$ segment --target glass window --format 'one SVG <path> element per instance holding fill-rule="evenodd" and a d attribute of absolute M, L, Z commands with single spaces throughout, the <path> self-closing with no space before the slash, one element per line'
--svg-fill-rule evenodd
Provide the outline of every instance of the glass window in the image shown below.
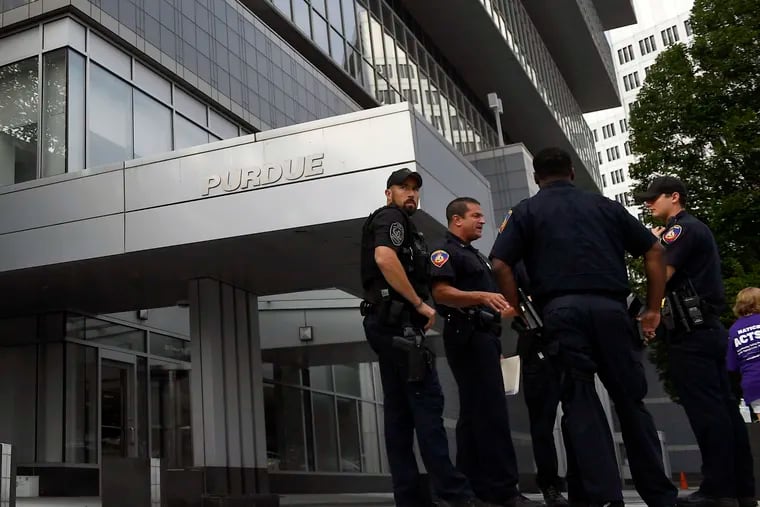
<path fill-rule="evenodd" d="M 193 456 L 190 403 L 190 371 L 182 366 L 172 363 L 151 360 L 150 369 L 150 389 L 152 446 L 151 457 L 164 459 L 168 468 L 176 468 L 192 466 L 193 462 Z"/>
<path fill-rule="evenodd" d="M 151 331 L 150 336 L 150 353 L 156 355 L 187 362 L 191 362 L 191 345 L 189 341 L 179 338 L 169 336 Z"/>
<path fill-rule="evenodd" d="M 302 391 L 298 389 L 279 385 L 264 385 L 266 432 L 268 467 L 270 471 L 285 470 L 303 471 L 307 470 L 304 440 L 304 419 Z"/>
<path fill-rule="evenodd" d="M 134 90 L 134 154 L 135 158 L 172 151 L 171 111 L 160 103 L 138 90 Z"/>
<path fill-rule="evenodd" d="M 363 472 L 368 473 L 380 473 L 380 462 L 379 445 L 384 447 L 384 443 L 379 443 L 377 425 L 375 405 L 371 403 L 359 402 L 360 412 L 362 454 L 363 458 L 362 467 Z"/>
<path fill-rule="evenodd" d="M 327 17 L 329 22 L 331 26 L 335 27 L 338 31 L 342 31 L 341 15 L 340 4 L 340 0 L 327 0 Z"/>
<path fill-rule="evenodd" d="M 120 161 L 133 159 L 132 104 L 132 91 L 129 85 L 112 74 L 96 65 L 91 65 L 90 84 L 89 130 L 90 134 L 89 147 L 89 166 L 93 167 Z"/>
<path fill-rule="evenodd" d="M 359 374 L 359 364 L 350 364 L 348 365 L 334 365 L 334 371 L 335 391 L 338 393 L 345 394 L 353 396 L 360 397 L 362 393 Z"/>
<path fill-rule="evenodd" d="M 291 6 L 290 5 L 290 0 L 273 0 L 274 5 L 285 14 L 288 19 L 292 18 Z"/>
<path fill-rule="evenodd" d="M 354 0 L 342 0 L 343 26 L 343 32 L 347 41 L 354 46 L 358 47 L 359 45 L 358 34 L 356 28 L 356 16 L 354 8 Z"/>
<path fill-rule="evenodd" d="M 362 456 L 360 439 L 359 424 L 357 401 L 338 397 L 337 400 L 338 424 L 338 428 L 340 440 L 340 471 L 345 472 L 353 472 L 357 473 L 362 471 Z"/>
<path fill-rule="evenodd" d="M 69 63 L 68 100 L 68 172 L 85 169 L 85 132 L 86 128 L 85 119 L 85 58 L 77 53 L 69 50 L 68 55 Z"/>
<path fill-rule="evenodd" d="M 311 33 L 309 17 L 310 11 L 309 7 L 304 0 L 293 0 L 293 20 L 298 27 L 309 37 L 311 37 Z"/>
<path fill-rule="evenodd" d="M 314 389 L 329 391 L 333 391 L 333 386 L 332 369 L 330 365 L 326 365 L 322 366 L 312 366 L 308 368 L 308 383 L 304 383 Z"/>
<path fill-rule="evenodd" d="M 42 123 L 43 127 L 42 154 L 42 170 L 43 176 L 48 176 L 65 173 L 66 169 L 66 84 L 66 56 L 67 52 L 65 49 L 45 54 L 43 58 L 43 92 Z"/>
<path fill-rule="evenodd" d="M 313 7 L 313 8 L 323 16 L 326 16 L 325 0 L 310 0 Z"/>
<path fill-rule="evenodd" d="M 32 58 L 0 68 L 0 185 L 7 185 L 35 179 L 37 175 L 37 155 L 39 100 L 38 79 L 38 58 Z"/>
<path fill-rule="evenodd" d="M 181 116 L 177 114 L 174 118 L 174 148 L 175 150 L 209 143 L 209 138 L 208 133 L 200 127 Z"/>
<path fill-rule="evenodd" d="M 345 67 L 346 63 L 345 59 L 346 55 L 343 38 L 341 36 L 338 32 L 331 28 L 330 31 L 330 52 L 333 59 L 339 65 Z"/>
<path fill-rule="evenodd" d="M 67 320 L 66 336 L 72 338 L 82 340 L 91 341 L 110 346 L 136 351 L 145 352 L 145 332 L 141 330 L 98 319 L 87 317 L 83 319 L 80 317 L 72 317 Z"/>
<path fill-rule="evenodd" d="M 328 29 L 326 20 L 314 13 L 312 17 L 313 35 L 313 40 L 325 53 L 329 54 Z"/>
<path fill-rule="evenodd" d="M 67 342 L 65 358 L 65 383 L 66 387 L 65 400 L 65 463 L 94 464 L 98 462 L 98 375 L 97 348 Z"/>
<path fill-rule="evenodd" d="M 337 430 L 335 416 L 334 396 L 316 393 L 312 393 L 313 412 L 313 416 L 315 439 L 314 439 L 318 471 L 339 471 L 338 455 L 337 448 Z"/>

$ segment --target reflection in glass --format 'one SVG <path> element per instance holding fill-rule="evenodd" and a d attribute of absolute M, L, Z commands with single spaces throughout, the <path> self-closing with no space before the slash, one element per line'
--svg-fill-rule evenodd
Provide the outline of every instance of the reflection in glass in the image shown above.
<path fill-rule="evenodd" d="M 340 4 L 341 0 L 327 0 L 327 16 L 329 23 L 339 31 L 343 30 L 342 29 L 341 16 L 341 8 Z"/>
<path fill-rule="evenodd" d="M 94 318 L 77 316 L 72 315 L 67 318 L 66 327 L 66 337 L 87 341 L 91 341 L 106 345 L 137 351 L 145 352 L 145 332 L 141 330 Z"/>
<path fill-rule="evenodd" d="M 340 66 L 345 67 L 346 63 L 345 59 L 346 55 L 343 39 L 339 33 L 333 29 L 330 29 L 330 49 L 331 55 L 334 61 L 338 63 Z"/>
<path fill-rule="evenodd" d="M 37 454 L 36 461 L 43 463 L 59 463 L 63 461 L 63 424 L 65 383 L 60 381 L 64 376 L 64 342 L 43 344 L 39 345 L 37 376 L 38 380 L 37 405 Z"/>
<path fill-rule="evenodd" d="M 135 425 L 133 407 L 130 387 L 133 381 L 132 374 L 132 365 L 113 361 L 103 360 L 101 366 L 101 452 L 103 456 L 131 457 L 131 429 Z"/>
<path fill-rule="evenodd" d="M 149 375 L 146 357 L 136 357 L 136 379 L 137 415 L 136 419 L 137 425 L 137 457 L 146 458 L 149 456 L 149 442 L 150 428 L 148 422 L 149 379 Z"/>
<path fill-rule="evenodd" d="M 293 20 L 298 27 L 309 37 L 311 37 L 310 19 L 310 10 L 308 4 L 306 4 L 305 0 L 292 0 L 293 12 Z"/>
<path fill-rule="evenodd" d="M 67 103 L 66 60 L 67 50 L 62 49 L 43 55 L 43 92 L 42 121 L 43 129 L 42 152 L 42 166 L 43 176 L 48 176 L 65 173 L 66 169 L 66 109 Z"/>
<path fill-rule="evenodd" d="M 364 473 L 380 473 L 380 445 L 384 446 L 384 442 L 379 442 L 375 404 L 363 402 L 360 402 L 360 417 L 362 448 L 363 461 L 362 465 Z"/>
<path fill-rule="evenodd" d="M 328 391 L 333 391 L 333 383 L 332 370 L 330 365 L 326 365 L 322 366 L 312 366 L 307 369 L 309 380 L 304 384 L 316 389 Z"/>
<path fill-rule="evenodd" d="M 190 121 L 177 114 L 174 117 L 174 150 L 205 144 L 209 143 L 209 136 L 207 132 Z"/>
<path fill-rule="evenodd" d="M 316 393 L 312 393 L 313 415 L 315 442 L 315 447 L 317 466 L 317 471 L 339 471 L 338 460 L 337 437 L 335 414 L 334 396 Z"/>
<path fill-rule="evenodd" d="M 362 462 L 357 401 L 338 397 L 337 400 L 338 424 L 338 428 L 340 439 L 340 471 L 345 472 L 355 472 L 357 473 L 362 471 Z"/>
<path fill-rule="evenodd" d="M 383 406 L 379 405 L 377 407 L 377 414 L 378 432 L 380 444 L 380 451 L 381 469 L 382 473 L 389 473 L 390 468 L 388 462 L 386 445 L 385 444 L 385 422 Z"/>
<path fill-rule="evenodd" d="M 0 185 L 7 185 L 35 179 L 37 174 L 38 117 L 39 107 L 38 74 L 38 61 L 37 57 L 0 67 Z"/>
<path fill-rule="evenodd" d="M 359 375 L 359 364 L 352 364 L 348 365 L 334 365 L 335 392 L 360 397 L 362 392 Z"/>
<path fill-rule="evenodd" d="M 190 341 L 154 332 L 150 332 L 150 353 L 156 355 L 181 361 L 191 362 L 191 345 Z"/>
<path fill-rule="evenodd" d="M 136 158 L 172 151 L 171 111 L 160 103 L 138 90 L 134 90 L 134 114 L 135 118 L 134 125 L 134 155 Z"/>
<path fill-rule="evenodd" d="M 315 13 L 312 14 L 313 41 L 326 53 L 329 54 L 329 47 L 327 21 Z"/>
<path fill-rule="evenodd" d="M 85 58 L 74 51 L 68 51 L 69 67 L 68 102 L 68 172 L 77 171 L 85 168 Z"/>
<path fill-rule="evenodd" d="M 192 466 L 193 458 L 190 401 L 190 371 L 186 367 L 173 363 L 151 360 L 150 369 L 150 387 L 152 447 L 151 452 L 151 457 L 164 459 L 168 468 L 176 468 Z"/>
<path fill-rule="evenodd" d="M 97 349 L 73 343 L 67 343 L 65 357 L 65 427 L 64 458 L 66 463 L 87 464 L 93 464 L 98 462 L 98 385 Z"/>
<path fill-rule="evenodd" d="M 273 369 L 274 367 L 274 380 L 287 384 L 297 385 L 301 385 L 301 367 L 282 364 L 274 364 Z"/>
<path fill-rule="evenodd" d="M 128 84 L 100 67 L 93 64 L 90 67 L 89 129 L 90 133 L 89 144 L 89 167 L 93 167 L 121 161 L 133 159 L 132 104 L 132 89 Z"/>
<path fill-rule="evenodd" d="M 283 12 L 283 13 L 287 18 L 291 18 L 292 15 L 290 3 L 290 0 L 273 0 L 274 5 Z"/>
<path fill-rule="evenodd" d="M 284 470 L 301 471 L 306 471 L 306 456 L 304 442 L 304 417 L 301 391 L 295 388 L 265 384 L 264 392 L 268 465 L 270 471 Z"/>
<path fill-rule="evenodd" d="M 356 47 L 359 47 L 359 36 L 356 25 L 356 14 L 354 8 L 355 4 L 354 0 L 342 0 L 343 28 L 343 33 L 348 43 Z"/>

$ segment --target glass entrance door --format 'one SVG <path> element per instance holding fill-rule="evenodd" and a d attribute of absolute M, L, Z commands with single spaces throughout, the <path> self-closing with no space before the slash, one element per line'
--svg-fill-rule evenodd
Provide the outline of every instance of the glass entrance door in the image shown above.
<path fill-rule="evenodd" d="M 103 457 L 109 456 L 118 457 L 136 457 L 136 403 L 135 398 L 136 386 L 135 365 L 103 357 L 101 364 L 101 453 Z"/>

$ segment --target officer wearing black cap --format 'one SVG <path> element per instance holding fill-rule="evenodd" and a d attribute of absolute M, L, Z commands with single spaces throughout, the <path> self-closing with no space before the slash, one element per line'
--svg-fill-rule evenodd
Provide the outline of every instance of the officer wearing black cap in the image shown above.
<path fill-rule="evenodd" d="M 752 507 L 756 505 L 752 458 L 746 428 L 729 385 L 725 360 L 728 333 L 719 320 L 725 302 L 718 250 L 713 235 L 706 225 L 686 211 L 687 189 L 679 179 L 668 176 L 654 178 L 646 191 L 635 196 L 639 202 L 644 202 L 653 217 L 667 224 L 652 231 L 666 249 L 667 281 L 665 303 L 663 307 L 663 323 L 668 346 L 669 370 L 674 386 L 687 415 L 701 451 L 703 480 L 698 491 L 679 500 L 679 505 L 699 507 L 736 507 Z"/>
<path fill-rule="evenodd" d="M 460 408 L 456 431 L 457 441 L 457 467 L 467 475 L 478 498 L 493 505 L 512 506 L 536 505 L 519 493 L 517 462 L 511 437 L 507 404 L 500 364 L 501 350 L 501 317 L 516 315 L 499 290 L 488 261 L 471 243 L 481 237 L 485 219 L 479 201 L 465 197 L 453 200 L 445 209 L 449 229 L 445 238 L 431 254 L 432 274 L 432 292 L 439 313 L 445 317 L 443 337 L 447 360 L 458 385 Z"/>
<path fill-rule="evenodd" d="M 653 421 L 643 402 L 647 387 L 639 352 L 635 349 L 638 336 L 635 326 L 627 311 L 626 298 L 630 292 L 624 255 L 626 251 L 635 256 L 644 256 L 648 283 L 647 308 L 640 318 L 646 336 L 652 336 L 660 320 L 659 307 L 664 291 L 665 273 L 663 249 L 649 231 L 625 210 L 623 206 L 598 194 L 577 189 L 573 184 L 574 174 L 569 154 L 557 148 L 548 148 L 538 153 L 532 162 L 540 192 L 514 207 L 493 248 L 494 270 L 502 292 L 513 307 L 518 305 L 517 288 L 512 269 L 522 259 L 530 277 L 534 301 L 541 308 L 546 339 L 558 341 L 562 383 L 561 396 L 566 443 L 574 453 L 579 482 L 574 487 L 568 479 L 568 496 L 571 503 L 594 505 L 622 502 L 622 490 L 611 432 L 594 384 L 594 374 L 598 374 L 614 403 L 620 423 L 635 486 L 648 506 L 669 506 L 675 504 L 677 491 L 664 472 L 660 444 Z"/>
<path fill-rule="evenodd" d="M 415 429 L 421 454 L 434 492 L 441 506 L 476 506 L 475 499 L 467 478 L 454 467 L 450 459 L 447 438 L 442 420 L 444 398 L 432 358 L 421 342 L 425 332 L 434 323 L 435 311 L 425 303 L 429 290 L 429 256 L 423 237 L 417 231 L 411 217 L 417 209 L 422 177 L 406 168 L 394 171 L 388 179 L 385 193 L 388 204 L 372 213 L 365 223 L 362 232 L 361 271 L 364 298 L 361 306 L 367 340 L 377 354 L 384 395 L 385 442 L 390 466 L 396 505 L 402 507 L 424 507 L 432 503 L 421 482 L 413 449 Z"/>

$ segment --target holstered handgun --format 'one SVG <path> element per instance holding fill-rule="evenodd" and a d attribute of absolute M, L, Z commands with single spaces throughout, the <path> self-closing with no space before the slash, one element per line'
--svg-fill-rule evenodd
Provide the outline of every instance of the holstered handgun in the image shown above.
<path fill-rule="evenodd" d="M 704 315 L 702 309 L 702 302 L 690 280 L 686 280 L 686 282 L 676 289 L 666 295 L 666 306 L 669 306 L 673 315 L 674 329 L 676 323 L 680 323 L 682 330 L 688 333 L 704 324 Z"/>
<path fill-rule="evenodd" d="M 517 323 L 512 327 L 525 328 L 521 330 L 525 332 L 529 331 L 538 332 L 545 326 L 529 295 L 528 296 L 523 289 L 517 288 L 518 303 L 520 306 L 521 318 L 515 318 L 513 321 Z M 520 333 L 521 329 L 515 329 Z"/>
<path fill-rule="evenodd" d="M 467 308 L 466 311 L 468 318 L 476 329 L 482 331 L 490 332 L 497 335 L 501 335 L 501 319 L 500 315 L 487 308 L 481 307 L 474 307 L 472 308 Z"/>
<path fill-rule="evenodd" d="M 393 347 L 403 350 L 407 353 L 408 363 L 408 382 L 418 382 L 424 380 L 429 370 L 432 366 L 432 360 L 431 353 L 423 345 L 424 339 L 424 335 L 420 332 L 408 326 L 403 329 L 403 336 L 393 336 L 392 341 Z"/>

